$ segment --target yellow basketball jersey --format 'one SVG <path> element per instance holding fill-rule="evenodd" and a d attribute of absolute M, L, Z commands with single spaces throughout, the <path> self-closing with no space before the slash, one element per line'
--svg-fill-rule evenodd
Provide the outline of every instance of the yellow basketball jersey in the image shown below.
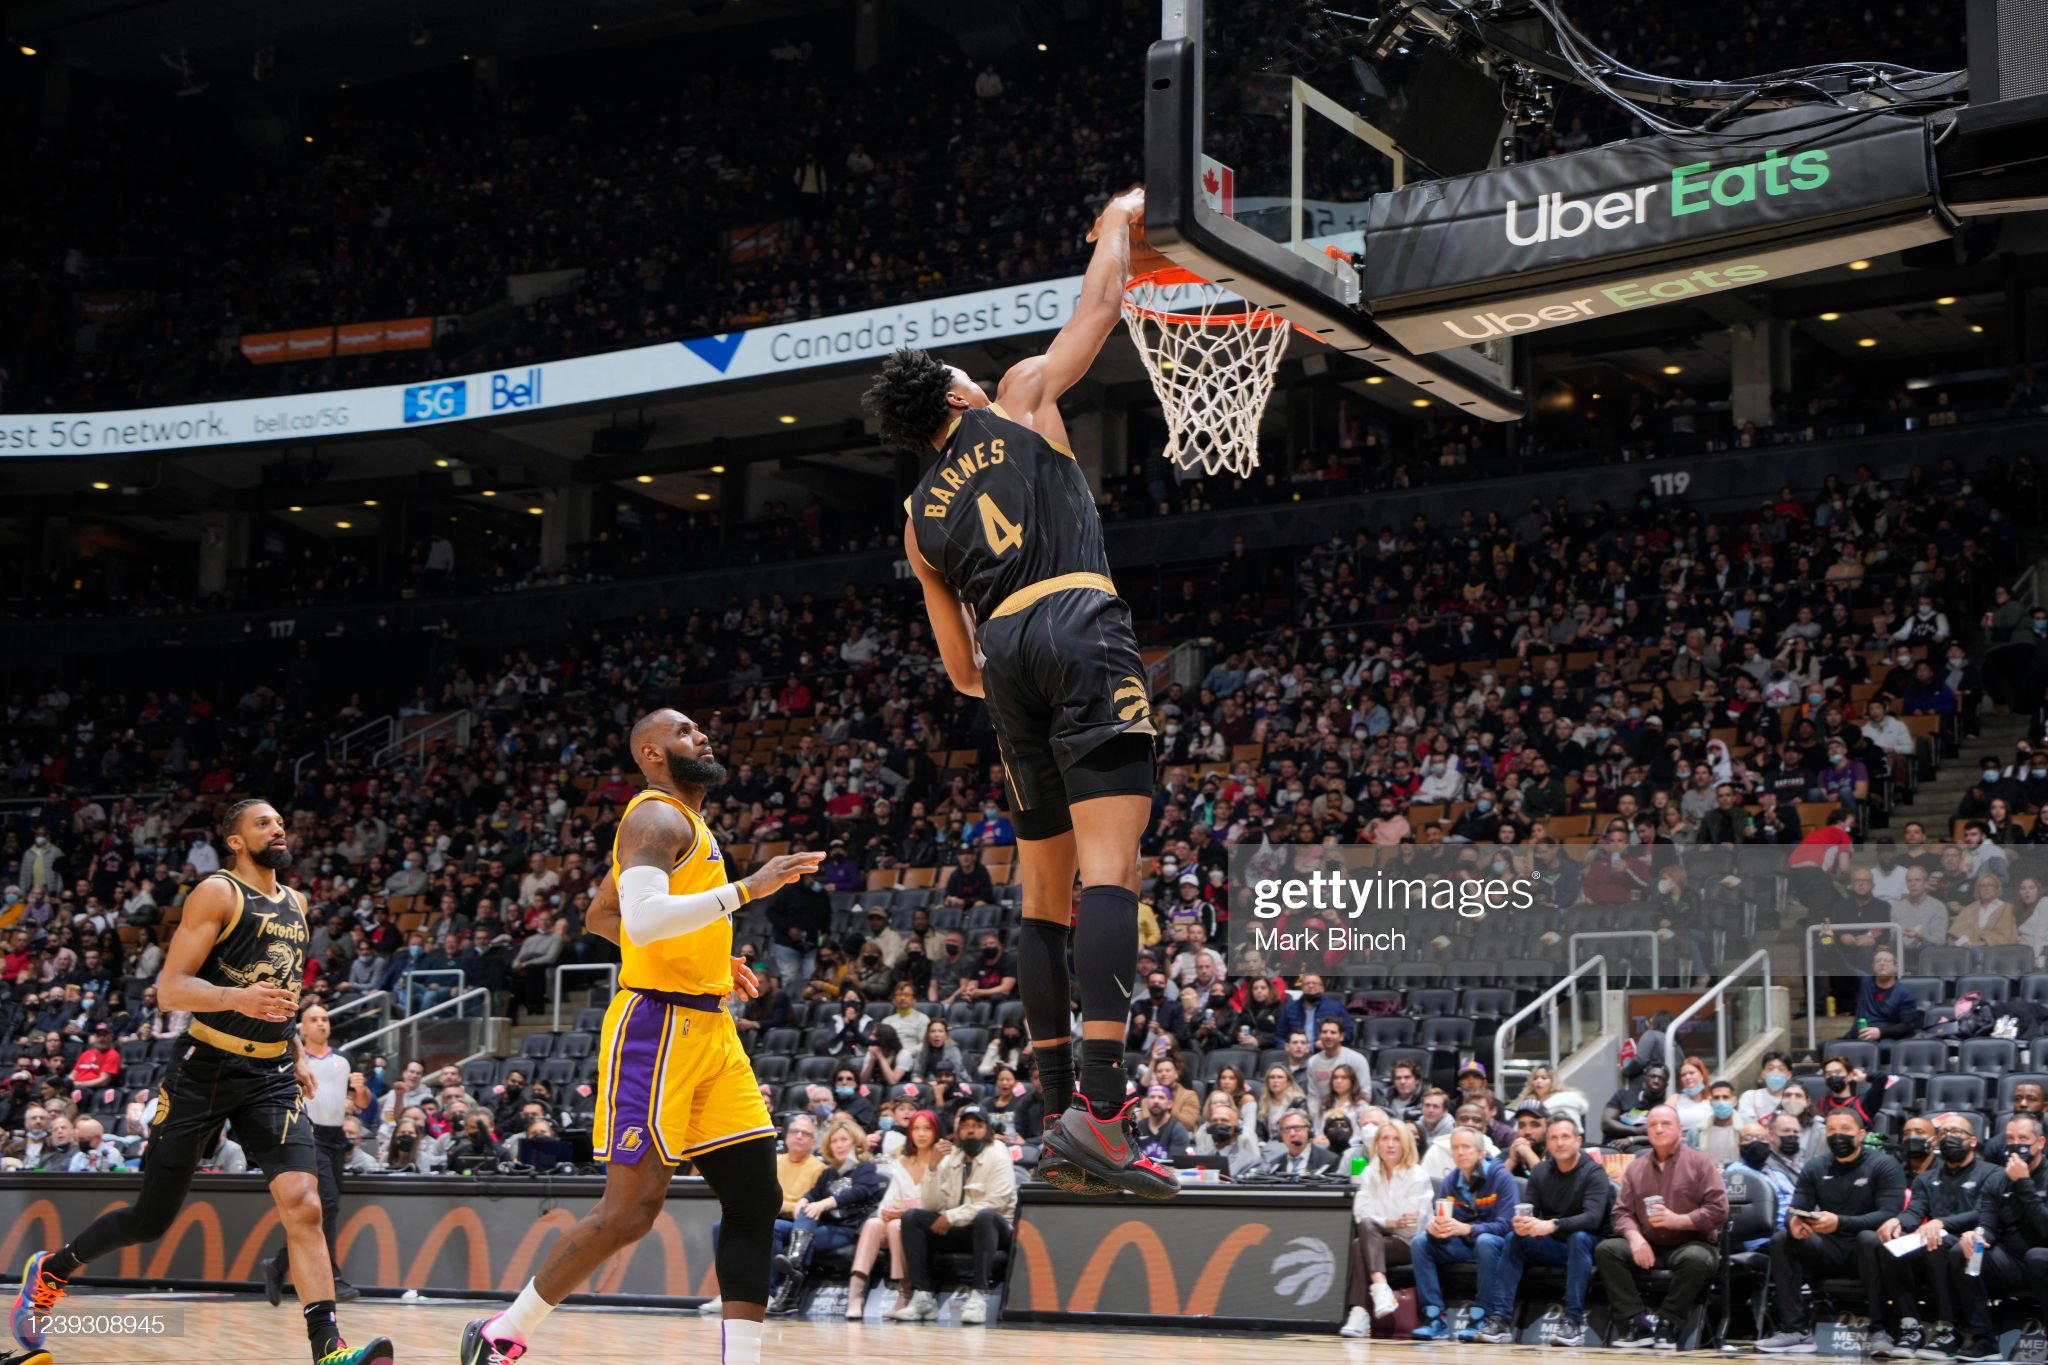
<path fill-rule="evenodd" d="M 727 915 L 695 932 L 638 946 L 621 924 L 620 943 L 622 953 L 621 984 L 675 994 L 727 994 L 732 990 L 731 955 L 734 928 Z M 649 800 L 667 803 L 684 814 L 696 833 L 689 853 L 672 868 L 669 878 L 669 894 L 688 895 L 710 891 L 729 882 L 726 865 L 710 828 L 697 812 L 675 798 L 654 790 L 645 790 L 631 799 L 620 819 L 620 829 L 636 807 Z M 611 866 L 615 887 L 620 870 L 616 834 Z"/>

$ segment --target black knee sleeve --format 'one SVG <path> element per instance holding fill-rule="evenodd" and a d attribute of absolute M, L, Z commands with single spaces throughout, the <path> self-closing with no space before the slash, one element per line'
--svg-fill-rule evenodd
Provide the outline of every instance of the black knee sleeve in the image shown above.
<path fill-rule="evenodd" d="M 1022 920 L 1017 945 L 1018 987 L 1032 1041 L 1049 1042 L 1071 1035 L 1070 988 L 1067 954 L 1069 931 L 1067 925 L 1027 917 Z"/>
<path fill-rule="evenodd" d="M 766 1304 L 770 1294 L 774 1225 L 781 1208 L 781 1189 L 776 1177 L 774 1140 L 766 1136 L 716 1149 L 692 1160 L 719 1201 L 721 1216 L 716 1252 L 716 1264 L 721 1298 L 734 1303 Z"/>
<path fill-rule="evenodd" d="M 1138 949 L 1138 899 L 1135 892 L 1120 886 L 1101 885 L 1083 887 L 1074 935 L 1074 949 L 1083 1019 L 1090 1022 L 1113 1021 L 1123 1023 L 1129 1019 Z"/>

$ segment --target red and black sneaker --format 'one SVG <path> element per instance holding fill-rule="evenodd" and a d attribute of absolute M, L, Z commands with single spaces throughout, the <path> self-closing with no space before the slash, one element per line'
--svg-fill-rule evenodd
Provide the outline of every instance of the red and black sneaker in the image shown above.
<path fill-rule="evenodd" d="M 1140 1098 L 1132 1095 L 1112 1117 L 1098 1117 L 1085 1097 L 1077 1094 L 1071 1107 L 1045 1129 L 1042 1140 L 1048 1160 L 1040 1162 L 1039 1175 L 1060 1188 L 1091 1192 L 1124 1191 L 1154 1200 L 1170 1199 L 1179 1193 L 1180 1183 L 1174 1171 L 1142 1155 L 1130 1120 Z M 1076 1172 L 1084 1179 L 1068 1184 Z"/>

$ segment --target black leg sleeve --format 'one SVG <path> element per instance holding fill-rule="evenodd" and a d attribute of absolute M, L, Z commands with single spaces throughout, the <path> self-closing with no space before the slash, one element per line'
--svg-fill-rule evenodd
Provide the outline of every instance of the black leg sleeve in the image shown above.
<path fill-rule="evenodd" d="M 721 1205 L 715 1257 L 721 1297 L 733 1303 L 767 1304 L 772 1270 L 774 1224 L 780 1212 L 781 1193 L 774 1169 L 774 1139 L 765 1136 L 719 1148 L 692 1159 L 696 1170 L 703 1175 Z"/>

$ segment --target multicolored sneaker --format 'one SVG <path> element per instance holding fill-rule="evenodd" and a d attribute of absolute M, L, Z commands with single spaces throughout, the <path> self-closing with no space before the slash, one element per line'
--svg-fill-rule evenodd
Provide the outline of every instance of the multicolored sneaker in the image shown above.
<path fill-rule="evenodd" d="M 390 1365 L 395 1359 L 395 1347 L 390 1337 L 378 1336 L 364 1346 L 352 1348 L 343 1343 L 338 1343 L 334 1348 L 318 1358 L 316 1365 Z"/>
<path fill-rule="evenodd" d="M 487 1338 L 486 1331 L 497 1319 L 473 1320 L 467 1324 L 463 1336 L 459 1356 L 459 1365 L 506 1365 L 522 1357 L 527 1351 L 526 1344 L 510 1337 Z"/>
<path fill-rule="evenodd" d="M 1171 1199 L 1181 1191 L 1176 1173 L 1143 1155 L 1131 1125 L 1141 1097 L 1131 1095 L 1112 1116 L 1099 1117 L 1084 1096 L 1077 1095 L 1074 1102 L 1043 1134 L 1042 1141 L 1048 1155 L 1099 1179 L 1113 1188 L 1155 1200 Z"/>
<path fill-rule="evenodd" d="M 10 1353 L 0 1357 L 0 1365 L 54 1365 L 54 1358 L 48 1350 L 38 1348 Z"/>
<path fill-rule="evenodd" d="M 1411 1334 L 1413 1340 L 1428 1342 L 1441 1342 L 1451 1339 L 1453 1328 L 1440 1310 L 1426 1310 L 1422 1320 Z"/>
<path fill-rule="evenodd" d="M 39 1349 L 44 1346 L 44 1334 L 35 1328 L 36 1319 L 48 1317 L 56 1304 L 66 1293 L 67 1282 L 44 1272 L 43 1266 L 52 1253 L 40 1251 L 33 1254 L 25 1264 L 21 1285 L 12 1307 L 11 1326 L 13 1335 L 24 1348 Z"/>

